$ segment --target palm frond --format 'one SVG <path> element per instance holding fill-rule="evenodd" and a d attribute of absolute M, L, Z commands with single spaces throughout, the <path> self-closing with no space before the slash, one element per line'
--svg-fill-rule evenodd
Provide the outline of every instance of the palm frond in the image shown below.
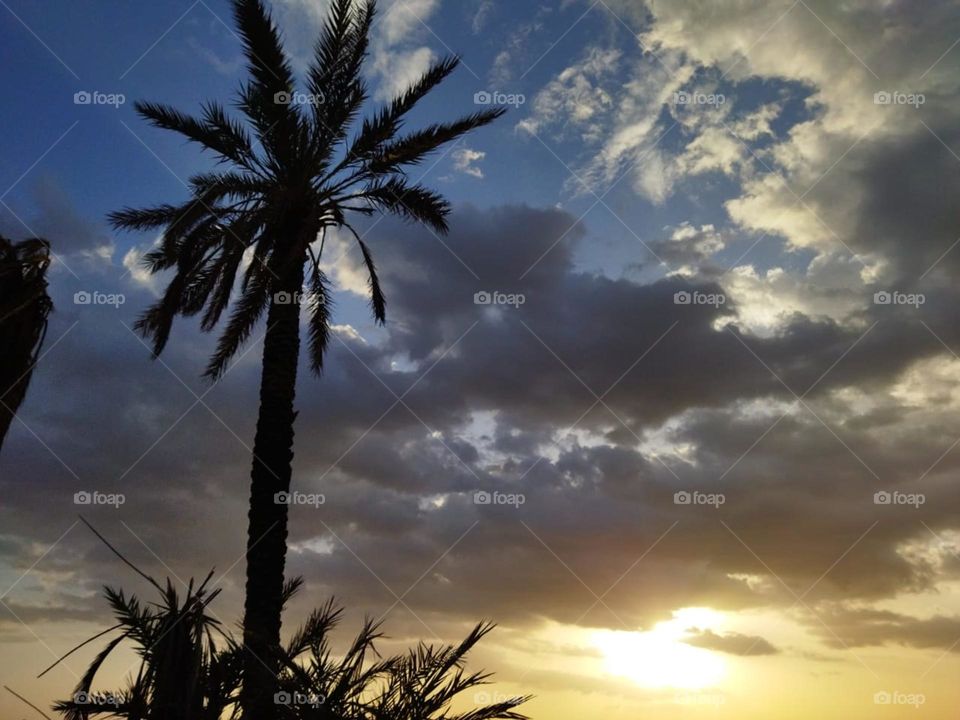
<path fill-rule="evenodd" d="M 354 7 L 353 0 L 333 0 L 329 9 L 314 50 L 314 58 L 308 70 L 309 88 L 321 98 L 325 98 L 335 79 L 341 76 L 345 69 L 346 59 L 350 46 L 350 31 L 353 23 Z"/>
<path fill-rule="evenodd" d="M 256 127 L 261 142 L 269 157 L 267 164 L 273 171 L 282 170 L 288 165 L 296 161 L 296 138 L 301 129 L 299 113 L 296 105 L 283 100 L 293 92 L 294 84 L 293 73 L 284 52 L 279 32 L 261 0 L 233 0 L 234 15 L 252 80 L 241 88 L 238 106 Z"/>
<path fill-rule="evenodd" d="M 255 272 L 246 284 L 226 326 L 218 341 L 216 349 L 204 373 L 207 378 L 214 381 L 220 378 L 226 370 L 230 360 L 247 340 L 256 324 L 265 310 L 270 299 L 270 284 L 268 274 L 269 270 L 264 268 L 263 271 Z"/>
<path fill-rule="evenodd" d="M 196 202 L 192 200 L 188 203 L 177 206 L 166 204 L 149 208 L 138 209 L 128 208 L 112 212 L 108 216 L 109 221 L 114 228 L 133 230 L 148 230 L 176 223 Z"/>
<path fill-rule="evenodd" d="M 449 203 L 439 194 L 419 184 L 411 185 L 401 178 L 392 178 L 386 181 L 375 182 L 358 196 L 370 202 L 380 209 L 410 220 L 421 222 L 431 227 L 439 233 L 444 234 L 449 230 L 445 219 L 450 209 Z"/>
<path fill-rule="evenodd" d="M 324 358 L 329 340 L 333 301 L 329 280 L 317 264 L 313 266 L 310 278 L 310 288 L 311 292 L 309 313 L 309 352 L 311 368 L 318 375 L 322 373 Z"/>
<path fill-rule="evenodd" d="M 368 161 L 367 168 L 376 175 L 397 172 L 403 167 L 418 165 L 432 152 L 474 130 L 491 123 L 506 112 L 506 108 L 495 108 L 478 112 L 451 123 L 433 125 L 381 146 L 375 155 Z"/>
<path fill-rule="evenodd" d="M 223 173 L 204 173 L 195 175 L 190 178 L 189 184 L 195 196 L 204 198 L 207 203 L 226 197 L 254 200 L 266 193 L 270 188 L 269 184 L 255 176 L 247 173 L 225 172 Z"/>
<path fill-rule="evenodd" d="M 212 571 L 200 584 L 190 580 L 182 599 L 169 578 L 164 586 L 156 584 L 158 599 L 147 605 L 119 590 L 107 589 L 106 595 L 122 633 L 110 641 L 93 659 L 76 686 L 73 698 L 53 706 L 68 720 L 87 720 L 98 715 L 132 720 L 220 720 L 238 717 L 239 693 L 243 680 L 244 648 L 223 631 L 208 609 L 220 590 L 209 587 Z M 489 682 L 490 674 L 464 670 L 468 653 L 494 628 L 490 623 L 479 623 L 459 645 L 433 647 L 422 643 L 403 655 L 381 658 L 375 645 L 383 636 L 378 624 L 368 618 L 346 649 L 335 655 L 330 642 L 344 611 L 331 599 L 311 613 L 279 654 L 278 690 L 290 700 L 277 708 L 281 720 L 340 720 L 526 720 L 516 709 L 530 696 L 507 698 L 452 715 L 449 709 L 461 693 Z M 95 690 L 96 679 L 105 661 L 127 639 L 141 660 L 138 672 L 126 688 L 109 693 Z M 300 586 L 299 578 L 284 586 L 287 600 Z M 223 645 L 214 642 L 213 629 L 224 637 Z"/>
<path fill-rule="evenodd" d="M 251 138 L 243 125 L 230 118 L 222 106 L 214 102 L 207 102 L 204 107 L 204 121 L 208 127 L 217 133 L 220 139 L 220 154 L 251 171 L 256 172 L 261 168 Z"/>
<path fill-rule="evenodd" d="M 244 148 L 242 142 L 234 133 L 235 129 L 229 123 L 221 127 L 202 121 L 163 104 L 136 101 L 134 107 L 138 114 L 156 127 L 176 132 L 216 154 L 222 163 L 230 161 L 246 166 L 254 167 L 254 159 L 252 148 Z"/>
<path fill-rule="evenodd" d="M 360 132 L 347 152 L 346 159 L 347 163 L 367 158 L 376 153 L 381 146 L 391 140 L 399 130 L 402 119 L 419 101 L 451 74 L 458 67 L 460 60 L 455 56 L 447 56 L 433 65 L 412 85 L 405 91 L 399 95 L 388 105 L 363 122 Z"/>
<path fill-rule="evenodd" d="M 152 342 L 153 357 L 159 356 L 168 341 L 174 320 L 179 315 L 187 316 L 198 313 L 216 277 L 212 275 L 210 267 L 205 261 L 211 259 L 216 254 L 217 246 L 222 234 L 215 229 L 216 219 L 208 218 L 205 223 L 192 230 L 173 253 L 164 247 L 147 255 L 146 261 L 156 265 L 174 260 L 177 270 L 160 299 L 139 317 L 133 329 Z"/>
<path fill-rule="evenodd" d="M 360 248 L 364 264 L 368 274 L 368 285 L 371 307 L 375 320 L 382 325 L 386 323 L 386 298 L 381 288 L 374 260 L 366 244 L 352 226 L 344 221 L 344 226 L 352 233 Z"/>
<path fill-rule="evenodd" d="M 259 0 L 234 0 L 233 7 L 234 16 L 243 45 L 249 71 L 257 83 L 266 88 L 273 88 L 277 91 L 289 91 L 293 85 L 293 73 L 284 52 L 279 32 L 264 4 Z"/>
<path fill-rule="evenodd" d="M 224 250 L 221 262 L 217 269 L 215 283 L 207 299 L 207 309 L 201 321 L 201 330 L 208 332 L 215 327 L 229 303 L 235 283 L 236 276 L 243 259 L 245 248 L 237 244 Z"/>

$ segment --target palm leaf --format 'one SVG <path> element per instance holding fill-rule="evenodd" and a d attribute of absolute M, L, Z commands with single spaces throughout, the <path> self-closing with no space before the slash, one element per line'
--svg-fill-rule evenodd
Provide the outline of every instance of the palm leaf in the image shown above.
<path fill-rule="evenodd" d="M 445 234 L 449 230 L 445 219 L 450 209 L 448 202 L 437 193 L 421 185 L 408 185 L 404 179 L 392 178 L 386 181 L 374 183 L 359 196 L 383 210 L 410 220 L 421 222 L 428 225 L 441 234 Z"/>
<path fill-rule="evenodd" d="M 495 108 L 476 113 L 451 123 L 433 125 L 381 146 L 375 155 L 370 160 L 368 166 L 371 172 L 378 174 L 393 173 L 406 166 L 418 165 L 432 152 L 474 130 L 490 123 L 502 116 L 507 111 L 503 108 Z"/>
<path fill-rule="evenodd" d="M 325 274 L 320 270 L 319 266 L 314 266 L 310 279 L 311 299 L 309 325 L 309 350 L 311 369 L 317 374 L 322 373 L 324 357 L 328 345 L 332 312 L 332 300 L 329 281 Z"/>
<path fill-rule="evenodd" d="M 31 239 L 16 243 L 0 236 L 0 346 L 4 347 L 0 355 L 0 449 L 16 413 L 23 402 L 46 335 L 49 315 L 54 305 L 47 292 L 46 274 L 50 261 L 49 242 L 39 239 Z"/>

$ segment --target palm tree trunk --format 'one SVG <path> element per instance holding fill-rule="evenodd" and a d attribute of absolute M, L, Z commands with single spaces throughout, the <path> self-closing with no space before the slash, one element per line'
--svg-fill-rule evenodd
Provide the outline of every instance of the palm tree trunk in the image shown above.
<path fill-rule="evenodd" d="M 259 413 L 253 451 L 248 537 L 246 555 L 247 566 L 245 612 L 243 630 L 245 651 L 240 705 L 246 720 L 270 720 L 278 715 L 274 699 L 278 661 L 276 651 L 279 647 L 288 517 L 288 504 L 276 500 L 276 494 L 288 492 L 290 488 L 295 419 L 294 402 L 299 349 L 299 300 L 304 276 L 303 265 L 299 265 L 286 273 L 270 303 L 263 355 Z"/>

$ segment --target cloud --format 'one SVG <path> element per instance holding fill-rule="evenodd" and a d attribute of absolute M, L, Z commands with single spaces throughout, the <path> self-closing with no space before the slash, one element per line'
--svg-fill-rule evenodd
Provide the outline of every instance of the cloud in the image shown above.
<path fill-rule="evenodd" d="M 191 49 L 196 53 L 218 73 L 223 76 L 233 78 L 245 68 L 245 59 L 239 54 L 231 59 L 225 60 L 212 50 L 202 44 L 196 38 L 188 37 L 187 42 Z"/>
<path fill-rule="evenodd" d="M 382 99 L 390 98 L 402 92 L 427 71 L 436 58 L 436 54 L 426 45 L 415 46 L 420 38 L 429 36 L 430 31 L 427 24 L 440 5 L 439 0 L 395 0 L 382 9 L 382 17 L 371 47 L 371 68 L 378 81 L 376 96 Z"/>
<path fill-rule="evenodd" d="M 406 599 L 430 628 L 447 628 L 484 615 L 523 629 L 553 623 L 646 627 L 688 605 L 786 612 L 800 592 L 846 642 L 931 648 L 952 630 L 954 619 L 879 609 L 883 603 L 929 597 L 957 578 L 958 568 L 922 543 L 922 521 L 940 535 L 958 530 L 951 431 L 960 419 L 958 362 L 944 347 L 960 348 L 955 309 L 957 168 L 932 131 L 954 147 L 960 143 L 951 127 L 952 57 L 928 75 L 929 107 L 945 110 L 923 128 L 906 109 L 873 106 L 870 74 L 799 5 L 756 49 L 749 47 L 776 18 L 768 4 L 735 4 L 714 16 L 654 2 L 643 42 L 658 55 L 606 44 L 588 48 L 537 93 L 519 129 L 584 146 L 577 171 L 591 187 L 603 188 L 625 172 L 638 198 L 665 206 L 691 177 L 722 178 L 724 216 L 695 218 L 668 211 L 654 248 L 672 269 L 638 280 L 586 272 L 577 261 L 589 229 L 571 213 L 523 206 L 455 207 L 445 239 L 390 219 L 366 227 L 388 299 L 388 327 L 380 330 L 356 309 L 368 283 L 355 244 L 332 233 L 323 262 L 339 289 L 337 323 L 324 378 L 303 377 L 298 387 L 296 487 L 327 496 L 322 508 L 293 508 L 290 571 L 305 575 L 314 598 L 334 591 L 354 608 L 387 610 L 395 599 L 380 582 L 400 593 L 421 577 Z M 1 547 L 10 565 L 26 567 L 74 521 L 73 494 L 83 488 L 126 493 L 122 511 L 94 507 L 96 522 L 125 537 L 122 522 L 183 576 L 243 557 L 245 504 L 262 328 L 228 378 L 209 392 L 196 379 L 213 344 L 190 320 L 178 321 L 163 365 L 127 329 L 152 298 L 141 277 L 104 277 L 85 267 L 78 282 L 57 283 L 50 338 L 60 341 L 39 368 L 25 411 L 4 447 L 2 488 L 29 474 L 43 480 L 17 486 L 3 510 L 5 533 L 28 541 Z M 888 5 L 812 6 L 870 66 L 904 61 L 906 44 L 894 43 L 891 61 L 876 49 L 877 27 L 904 18 Z M 418 20 L 396 8 L 379 41 L 383 84 L 410 77 L 429 59 Z M 118 573 L 113 558 L 82 534 L 39 568 L 84 593 Z M 759 627 L 735 633 L 700 631 L 690 643 L 738 655 L 776 652 Z M 890 283 L 906 288 L 942 256 L 929 277 L 923 309 L 876 305 L 872 293 Z M 109 236 L 61 206 L 62 234 L 82 253 L 111 247 Z M 52 620 L 67 604 L 39 602 L 53 576 L 33 575 L 13 599 Z M 127 294 L 121 308 L 76 307 L 71 293 L 88 284 Z M 875 505 L 875 492 L 894 488 L 927 496 L 923 509 Z M 730 93 L 721 107 L 678 107 L 675 92 Z M 697 490 L 725 495 L 721 508 L 675 504 L 675 492 Z M 476 491 L 525 497 L 522 506 L 476 503 Z M 135 560 L 160 576 L 167 571 L 130 535 Z M 224 578 L 226 607 L 239 608 L 241 572 Z M 676 303 L 679 292 L 726 296 L 722 305 Z M 523 305 L 476 304 L 479 292 L 525 297 Z M 453 160 L 476 177 L 480 152 L 466 148 Z M 954 25 L 936 2 L 925 30 L 940 20 L 947 35 Z M 616 583 L 600 608 L 581 582 L 598 594 Z M 817 643 L 832 644 L 811 621 L 807 630 Z M 425 629 L 408 618 L 403 630 L 422 635 Z M 749 84 L 756 77 L 766 86 L 751 99 Z M 784 46 L 805 53 L 796 63 Z"/>
<path fill-rule="evenodd" d="M 481 161 L 486 157 L 486 153 L 468 148 L 460 148 L 451 153 L 454 164 L 454 167 L 457 171 L 479 179 L 483 178 L 484 174 L 481 168 L 477 167 L 474 163 Z"/>
<path fill-rule="evenodd" d="M 717 253 L 724 249 L 726 245 L 721 233 L 711 224 L 705 224 L 698 228 L 686 221 L 675 227 L 666 229 L 670 231 L 669 237 L 654 244 L 654 252 L 670 267 L 682 275 L 694 275 L 701 272 L 701 266 L 711 259 Z"/>
<path fill-rule="evenodd" d="M 496 55 L 489 74 L 489 80 L 494 88 L 503 90 L 506 85 L 525 76 L 542 58 L 542 54 L 536 51 L 537 41 L 546 26 L 546 22 L 555 11 L 550 5 L 540 4 L 535 10 L 532 18 L 510 24 L 511 30 L 504 34 L 505 39 L 501 48 Z"/>
<path fill-rule="evenodd" d="M 114 241 L 103 225 L 82 215 L 75 201 L 53 176 L 42 176 L 28 186 L 25 207 L 6 201 L 7 207 L 0 207 L 0 230 L 4 235 L 16 239 L 32 236 L 44 237 L 50 241 L 53 252 L 62 257 L 69 267 L 83 265 L 102 269 L 109 264 L 114 250 Z"/>
<path fill-rule="evenodd" d="M 130 277 L 137 283 L 148 289 L 159 297 L 161 290 L 160 278 L 152 274 L 143 265 L 142 260 L 145 252 L 138 247 L 133 247 L 124 254 L 122 261 L 122 265 L 130 273 Z"/>
<path fill-rule="evenodd" d="M 960 652 L 955 640 L 960 634 L 960 618 L 937 615 L 925 618 L 919 618 L 892 611 L 838 605 L 823 613 L 823 619 L 832 632 L 824 641 L 832 647 L 855 647 L 878 646 L 891 644 L 923 649 L 934 648 L 952 652 Z"/>
<path fill-rule="evenodd" d="M 436 55 L 427 45 L 421 45 L 423 38 L 430 37 L 429 22 L 441 5 L 440 0 L 393 0 L 378 4 L 379 15 L 374 27 L 371 41 L 369 69 L 376 82 L 374 96 L 378 99 L 388 99 L 403 91 L 423 74 L 436 59 Z M 303 71 L 312 59 L 313 48 L 327 14 L 329 1 L 317 2 L 313 0 L 278 0 L 274 4 L 277 21 L 288 41 L 287 48 L 293 57 L 295 64 Z"/>
<path fill-rule="evenodd" d="M 490 16 L 494 11 L 495 7 L 493 0 L 480 0 L 472 20 L 471 25 L 474 34 L 478 34 L 482 32 L 488 23 Z"/>
<path fill-rule="evenodd" d="M 694 629 L 693 635 L 685 638 L 683 642 L 693 646 L 739 656 L 754 656 L 773 655 L 779 653 L 778 649 L 765 639 L 759 636 L 751 636 L 738 633 L 731 633 L 719 634 L 709 630 Z"/>
<path fill-rule="evenodd" d="M 399 94 L 421 77 L 436 60 L 436 55 L 429 47 L 420 47 L 410 50 L 399 51 L 383 48 L 374 51 L 372 69 L 379 79 L 377 97 L 382 99 L 391 98 Z"/>
<path fill-rule="evenodd" d="M 638 197 L 665 209 L 681 188 L 696 196 L 705 186 L 691 184 L 698 177 L 713 185 L 723 178 L 722 213 L 709 219 L 723 229 L 727 253 L 696 269 L 672 252 L 676 245 L 658 243 L 670 272 L 701 272 L 715 280 L 735 303 L 737 322 L 755 333 L 782 333 L 796 314 L 861 327 L 876 291 L 894 287 L 905 292 L 944 290 L 960 259 L 950 248 L 960 234 L 953 201 L 960 189 L 960 164 L 947 148 L 958 145 L 956 57 L 916 54 L 916 38 L 949 47 L 960 28 L 949 2 L 936 2 L 922 19 L 908 18 L 899 3 L 838 5 L 820 2 L 781 8 L 758 2 L 717 4 L 709 14 L 698 11 L 691 3 L 611 3 L 611 9 L 640 30 L 642 50 L 615 43 L 589 48 L 534 96 L 531 113 L 518 127 L 558 143 L 577 138 L 582 147 L 566 190 L 574 195 L 605 192 L 623 177 Z M 876 91 L 923 94 L 923 106 L 875 103 Z M 880 42 L 889 27 L 901 28 L 892 42 Z M 783 47 L 798 48 L 796 56 L 782 52 Z"/>
<path fill-rule="evenodd" d="M 787 606 L 794 600 L 708 510 L 673 504 L 677 490 L 714 487 L 727 495 L 722 518 L 792 588 L 812 585 L 874 520 L 877 482 L 857 457 L 929 496 L 925 521 L 938 532 L 956 525 L 949 483 L 957 462 L 950 456 L 915 487 L 916 479 L 951 442 L 929 427 L 949 427 L 960 415 L 960 403 L 931 415 L 915 408 L 918 391 L 939 398 L 953 371 L 938 342 L 922 328 L 890 317 L 852 348 L 861 332 L 828 319 L 789 318 L 783 332 L 764 337 L 717 326 L 737 309 L 673 304 L 679 289 L 719 290 L 703 278 L 667 278 L 646 285 L 581 273 L 572 258 L 585 233 L 567 213 L 516 206 L 481 210 L 462 205 L 455 210 L 445 247 L 424 230 L 384 219 L 369 236 L 389 301 L 387 332 L 345 316 L 339 322 L 323 379 L 303 378 L 298 393 L 298 443 L 295 473 L 298 490 L 325 494 L 324 506 L 293 509 L 291 572 L 304 574 L 316 594 L 336 590 L 353 608 L 385 608 L 392 600 L 352 553 L 358 554 L 389 587 L 407 588 L 435 558 L 444 558 L 408 597 L 430 626 L 485 615 L 516 626 L 577 621 L 594 598 L 573 588 L 568 570 L 545 549 L 541 540 L 597 592 L 613 583 L 673 522 L 682 521 L 606 600 L 620 617 L 643 627 L 691 603 L 729 609 Z M 125 279 L 126 304 L 117 309 L 71 305 L 72 286 L 58 284 L 52 339 L 79 323 L 44 360 L 22 418 L 50 449 L 16 426 L 4 450 L 3 485 L 30 469 L 45 481 L 22 488 L 4 518 L 7 533 L 50 543 L 73 522 L 73 494 L 81 489 L 126 493 L 122 509 L 91 508 L 96 524 L 125 537 L 120 519 L 183 576 L 242 555 L 245 493 L 257 382 L 260 329 L 237 367 L 198 404 L 181 379 L 199 395 L 203 387 L 196 379 L 213 344 L 191 321 L 178 322 L 163 364 L 149 361 L 149 351 L 126 329 L 152 298 L 144 287 Z M 846 564 L 823 578 L 810 602 L 856 598 L 866 601 L 934 588 L 942 572 L 896 551 L 917 534 L 914 517 L 890 507 L 886 520 L 859 543 Z M 71 581 L 87 591 L 117 573 L 112 559 L 81 533 L 64 565 Z M 689 225 L 673 231 L 685 252 L 703 256 L 719 247 L 716 229 Z M 522 307 L 474 304 L 480 290 L 525 294 Z M 521 507 L 474 504 L 474 492 L 524 494 Z M 167 571 L 131 536 L 137 562 L 162 577 Z M 240 572 L 226 577 L 225 614 L 240 601 Z M 340 281 L 359 272 L 360 259 L 350 251 L 336 261 Z M 909 369 L 938 357 L 937 385 Z M 805 409 L 757 358 L 799 393 L 816 384 Z M 616 627 L 616 617 L 596 607 L 583 622 Z M 584 516 L 606 531 L 589 537 L 575 531 Z M 804 526 L 802 554 L 790 528 Z M 33 602 L 29 583 L 13 599 Z M 736 578 L 747 574 L 771 580 L 750 584 Z M 543 257 L 544 250 L 566 232 L 565 240 Z M 515 280 L 543 256 L 522 282 Z"/>
<path fill-rule="evenodd" d="M 440 6 L 439 0 L 394 0 L 394 2 L 385 3 L 385 9 L 381 9 L 382 15 L 380 33 L 384 42 L 389 45 L 396 45 L 408 40 L 411 35 L 421 27 Z"/>
<path fill-rule="evenodd" d="M 563 71 L 534 97 L 532 115 L 518 123 L 519 129 L 536 135 L 546 127 L 555 126 L 576 129 L 583 140 L 594 141 L 599 139 L 605 127 L 598 121 L 604 117 L 614 103 L 612 94 L 598 84 L 613 74 L 621 58 L 621 53 L 614 49 L 593 48 L 576 64 L 570 66 Z"/>

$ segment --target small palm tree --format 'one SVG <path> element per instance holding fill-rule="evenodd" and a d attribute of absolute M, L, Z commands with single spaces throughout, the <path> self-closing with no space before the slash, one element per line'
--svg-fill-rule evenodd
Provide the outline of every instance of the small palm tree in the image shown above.
<path fill-rule="evenodd" d="M 463 692 L 487 684 L 491 674 L 465 671 L 466 656 L 475 645 L 495 627 L 490 623 L 479 623 L 458 645 L 438 647 L 422 644 L 404 654 L 384 659 L 376 652 L 375 643 L 382 635 L 377 624 L 368 620 L 344 655 L 336 658 L 329 645 L 329 638 L 343 611 L 331 601 L 312 613 L 282 653 L 282 668 L 277 702 L 281 705 L 280 720 L 354 719 L 359 720 L 526 720 L 515 708 L 529 700 L 530 696 L 504 697 L 460 713 L 452 713 L 450 705 Z"/>
<path fill-rule="evenodd" d="M 252 717 L 240 709 L 244 651 L 206 610 L 220 592 L 209 588 L 210 575 L 196 587 L 191 580 L 182 602 L 168 579 L 165 587 L 140 572 L 159 592 L 160 600 L 146 605 L 119 590 L 105 589 L 117 623 L 74 648 L 41 674 L 89 643 L 111 632 L 119 632 L 98 654 L 80 680 L 71 699 L 56 703 L 53 708 L 68 720 L 85 720 L 100 716 L 142 720 L 221 720 Z M 491 675 L 481 672 L 466 673 L 464 665 L 468 652 L 494 627 L 487 623 L 478 624 L 459 645 L 438 647 L 422 645 L 402 655 L 383 659 L 374 644 L 382 636 L 376 623 L 367 621 L 343 655 L 334 654 L 329 639 L 343 612 L 331 601 L 313 612 L 279 653 L 278 692 L 270 699 L 280 720 L 526 720 L 516 709 L 530 697 L 507 697 L 454 715 L 449 707 L 459 694 L 487 683 Z M 97 673 L 112 652 L 125 640 L 131 641 L 141 661 L 138 672 L 126 688 L 112 693 L 93 689 Z M 285 585 L 283 596 L 284 603 L 300 588 L 299 579 Z"/>
<path fill-rule="evenodd" d="M 57 702 L 53 707 L 68 720 L 87 720 L 91 716 L 99 714 L 146 720 L 218 720 L 232 699 L 212 691 L 212 686 L 229 676 L 229 685 L 239 684 L 240 670 L 236 655 L 219 650 L 212 633 L 219 628 L 219 622 L 206 613 L 206 607 L 220 592 L 207 590 L 212 574 L 196 587 L 191 579 L 183 602 L 168 578 L 165 588 L 157 584 L 160 601 L 142 605 L 136 596 L 127 597 L 122 590 L 105 587 L 105 594 L 117 621 L 115 625 L 67 653 L 62 660 L 91 641 L 111 632 L 120 631 L 96 657 L 79 681 L 70 700 Z M 141 660 L 138 673 L 126 689 L 114 692 L 94 691 L 93 684 L 98 672 L 113 650 L 126 640 L 132 641 Z"/>
<path fill-rule="evenodd" d="M 0 347 L 4 348 L 0 356 L 0 449 L 14 417 L 25 397 L 35 364 L 46 334 L 48 316 L 54 306 L 47 292 L 46 273 L 50 263 L 50 247 L 46 240 L 35 238 L 16 243 L 0 236 Z"/>
<path fill-rule="evenodd" d="M 437 233 L 447 231 L 448 204 L 439 194 L 409 179 L 406 173 L 436 149 L 501 116 L 503 109 L 488 109 L 454 121 L 403 133 L 404 119 L 415 105 L 458 67 L 455 56 L 438 62 L 405 92 L 361 123 L 357 121 L 369 96 L 362 74 L 375 8 L 374 0 L 334 0 L 308 71 L 306 96 L 295 93 L 293 74 L 274 23 L 260 0 L 234 0 L 234 11 L 251 78 L 240 92 L 238 105 L 247 123 L 233 121 L 219 104 L 207 103 L 199 119 L 162 105 L 137 103 L 136 110 L 157 127 L 176 131 L 214 153 L 227 168 L 191 178 L 192 197 L 186 203 L 120 211 L 110 215 L 114 227 L 132 229 L 165 228 L 159 246 L 144 257 L 151 272 L 175 271 L 163 296 L 140 320 L 137 328 L 152 341 L 155 355 L 164 349 L 175 317 L 200 315 L 203 330 L 212 330 L 232 301 L 237 274 L 243 272 L 233 308 L 205 374 L 217 380 L 266 312 L 259 413 L 253 451 L 248 535 L 245 622 L 244 710 L 259 720 L 273 717 L 287 530 L 287 505 L 275 502 L 276 494 L 289 491 L 293 451 L 294 401 L 300 343 L 300 298 L 306 284 L 310 365 L 319 374 L 330 334 L 331 306 L 328 280 L 320 266 L 325 234 L 336 227 L 352 233 L 367 268 L 373 317 L 383 324 L 386 305 L 371 252 L 350 223 L 351 213 L 367 214 L 382 211 L 427 224 Z"/>

